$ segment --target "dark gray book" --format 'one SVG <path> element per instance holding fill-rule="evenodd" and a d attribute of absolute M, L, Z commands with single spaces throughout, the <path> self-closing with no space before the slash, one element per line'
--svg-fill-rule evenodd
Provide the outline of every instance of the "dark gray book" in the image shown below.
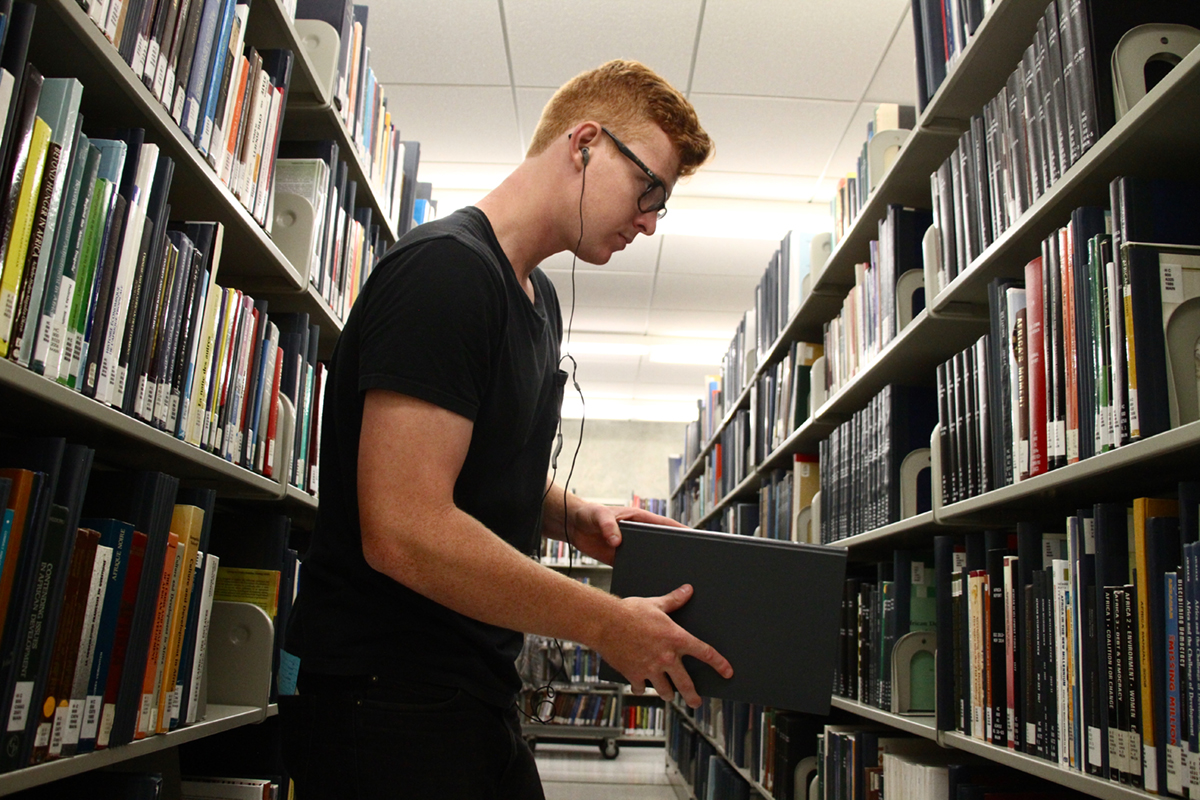
<path fill-rule="evenodd" d="M 684 662 L 699 694 L 819 714 L 828 713 L 839 629 L 839 606 L 830 600 L 841 595 L 846 567 L 846 550 L 780 541 L 621 521 L 623 540 L 613 563 L 612 592 L 619 596 L 663 596 L 687 582 L 694 590 L 689 602 L 671 615 L 677 623 L 722 654 L 734 668 L 733 678 L 726 680 L 709 667 L 685 656 Z M 601 677 L 625 682 L 610 665 L 601 666 Z"/>

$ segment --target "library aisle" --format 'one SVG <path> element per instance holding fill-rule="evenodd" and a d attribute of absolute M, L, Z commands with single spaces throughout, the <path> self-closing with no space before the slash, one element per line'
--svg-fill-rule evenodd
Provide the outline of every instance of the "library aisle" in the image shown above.
<path fill-rule="evenodd" d="M 665 756 L 662 747 L 622 747 L 617 759 L 605 759 L 594 744 L 555 744 L 539 742 L 535 754 L 547 800 L 660 800 L 675 800 L 677 796 L 669 782 L 664 768 Z"/>

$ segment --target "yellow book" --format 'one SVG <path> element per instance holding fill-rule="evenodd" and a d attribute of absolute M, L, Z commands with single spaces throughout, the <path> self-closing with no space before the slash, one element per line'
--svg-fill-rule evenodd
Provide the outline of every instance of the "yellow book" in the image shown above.
<path fill-rule="evenodd" d="M 207 407 L 208 418 L 201 447 L 219 451 L 221 441 L 218 423 L 222 401 L 230 376 L 232 366 L 229 362 L 235 334 L 239 328 L 242 294 L 240 290 L 230 288 L 223 291 L 226 297 L 224 308 L 223 319 L 219 321 L 219 331 L 216 346 L 216 363 L 213 370 L 212 403 Z"/>
<path fill-rule="evenodd" d="M 177 716 L 180 698 L 176 695 L 178 673 L 194 580 L 200 540 L 204 522 L 204 511 L 199 507 L 181 504 L 175 506 L 170 528 L 180 536 L 180 544 L 185 550 L 177 597 L 172 609 L 165 667 L 160 688 L 160 711 L 157 721 L 157 733 L 164 733 L 169 730 L 172 717 Z"/>
<path fill-rule="evenodd" d="M 1178 503 L 1174 500 L 1147 498 L 1138 498 L 1133 501 L 1134 519 L 1134 550 L 1138 580 L 1136 584 L 1138 632 L 1138 656 L 1140 664 L 1141 729 L 1143 750 L 1147 755 L 1153 756 L 1158 745 L 1155 729 L 1155 719 L 1152 692 L 1152 679 L 1155 655 L 1152 651 L 1149 602 L 1149 589 L 1143 577 L 1147 574 L 1146 520 L 1152 517 L 1178 517 Z M 1154 756 L 1145 759 L 1145 780 L 1155 780 L 1157 763 Z M 1147 792 L 1153 787 L 1146 785 Z M 1159 620 L 1153 624 L 1163 624 Z"/>
<path fill-rule="evenodd" d="M 205 410 L 206 400 L 211 382 L 211 372 L 214 355 L 217 313 L 220 307 L 223 290 L 215 284 L 215 275 L 210 277 L 194 370 L 194 379 L 190 396 L 181 399 L 186 420 L 184 428 L 186 442 L 200 447 L 206 417 Z"/>
<path fill-rule="evenodd" d="M 22 180 L 11 238 L 3 266 L 3 274 L 0 278 L 0 357 L 7 357 L 13 324 L 16 314 L 18 295 L 24 270 L 30 237 L 33 227 L 51 134 L 49 126 L 39 117 L 35 117 L 27 163 Z"/>
<path fill-rule="evenodd" d="M 240 602 L 250 603 L 262 608 L 273 621 L 278 610 L 278 597 L 281 573 L 277 570 L 238 568 L 219 566 L 217 575 L 213 601 Z"/>

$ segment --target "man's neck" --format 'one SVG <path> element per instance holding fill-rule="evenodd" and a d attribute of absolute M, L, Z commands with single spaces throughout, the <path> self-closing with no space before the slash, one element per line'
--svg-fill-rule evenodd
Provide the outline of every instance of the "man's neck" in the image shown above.
<path fill-rule="evenodd" d="M 569 248 L 572 243 L 566 245 L 556 216 L 557 204 L 548 199 L 545 190 L 546 180 L 537 175 L 539 165 L 527 159 L 495 189 L 475 204 L 487 217 L 501 247 L 511 263 L 518 280 L 531 293 L 530 274 L 541 262 L 553 254 Z"/>

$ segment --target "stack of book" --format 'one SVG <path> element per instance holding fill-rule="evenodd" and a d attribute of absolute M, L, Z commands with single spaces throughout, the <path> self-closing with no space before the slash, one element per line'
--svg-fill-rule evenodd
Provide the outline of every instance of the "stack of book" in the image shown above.
<path fill-rule="evenodd" d="M 751 398 L 752 450 L 752 464 L 761 464 L 807 421 L 810 415 L 811 376 L 813 365 L 826 351 L 821 344 L 796 341 L 789 346 L 787 356 L 762 371 Z"/>
<path fill-rule="evenodd" d="M 886 215 L 878 224 L 879 239 L 870 242 L 871 260 L 855 265 L 855 285 L 846 296 L 841 313 L 824 324 L 824 346 L 827 388 L 830 396 L 873 362 L 899 332 L 897 284 L 902 275 L 912 270 L 923 270 L 922 238 L 932 219 L 930 212 L 889 204 Z M 913 316 L 924 307 L 924 296 L 922 292 L 914 304 Z"/>
<path fill-rule="evenodd" d="M 338 68 L 333 92 L 335 105 L 360 159 L 364 161 L 369 179 L 381 197 L 387 219 L 399 221 L 399 233 L 407 231 L 414 216 L 416 169 L 414 162 L 410 173 L 406 159 L 416 156 L 416 143 L 403 143 L 383 89 L 371 64 L 371 49 L 367 42 L 369 10 L 367 5 L 354 4 L 351 0 L 297 0 L 295 16 L 299 19 L 312 19 L 326 21 L 339 36 Z"/>
<path fill-rule="evenodd" d="M 157 472 L 120 473 L 92 470 L 93 450 L 61 439 L 6 439 L 0 447 L 0 500 L 6 519 L 0 578 L 0 666 L 0 705 L 8 721 L 0 769 L 7 771 L 51 759 L 129 742 L 195 722 L 205 716 L 201 677 L 205 662 L 208 622 L 220 559 L 209 546 L 216 498 L 213 490 L 180 488 L 176 478 Z"/>
<path fill-rule="evenodd" d="M 890 135 L 885 147 L 880 147 L 882 140 L 872 149 L 872 141 L 877 133 L 888 131 L 911 131 L 916 122 L 916 111 L 912 106 L 887 103 L 876 106 L 873 117 L 867 124 L 866 136 L 858 159 L 855 173 L 839 180 L 837 192 L 829 205 L 833 222 L 833 243 L 839 242 L 852 225 L 871 194 L 892 165 L 903 143 L 904 135 Z"/>
<path fill-rule="evenodd" d="M 922 112 L 971 39 L 986 13 L 996 0 L 916 0 L 912 7 L 912 19 L 916 49 L 916 73 L 918 93 L 918 107 Z"/>
<path fill-rule="evenodd" d="M 933 390 L 889 384 L 864 408 L 834 430 L 820 445 L 820 498 L 821 542 L 829 543 L 900 521 L 901 501 L 901 467 L 905 458 L 913 451 L 928 446 L 931 434 L 937 422 L 937 404 Z M 920 513 L 932 509 L 931 487 L 919 480 L 916 489 L 916 512 Z"/>
<path fill-rule="evenodd" d="M 624 723 L 624 732 L 626 736 L 647 737 L 660 737 L 665 735 L 665 708 L 656 700 L 654 705 L 632 702 L 632 698 L 627 696 L 623 717 Z"/>
<path fill-rule="evenodd" d="M 1200 211 L 1200 185 L 1119 176 L 1110 185 L 1111 210 L 1087 206 L 1073 211 L 1069 223 L 1042 241 L 1042 254 L 1025 265 L 1025 279 L 995 279 L 989 287 L 991 331 L 971 348 L 938 367 L 943 496 L 947 504 L 1018 482 L 1200 418 L 1194 376 L 1188 377 L 1192 356 L 1184 342 L 1196 340 L 1183 304 L 1200 293 L 1200 235 L 1188 220 Z"/>
<path fill-rule="evenodd" d="M 1200 7 L 1176 0 L 1150 6 L 1107 0 L 1054 0 L 1049 3 L 1022 58 L 999 93 L 973 116 L 955 151 L 930 178 L 940 252 L 937 292 L 944 288 L 1020 218 L 1046 192 L 1112 127 L 1116 119 L 1110 58 L 1122 34 L 1142 23 L 1180 23 L 1200 26 Z"/>
<path fill-rule="evenodd" d="M 753 343 L 758 351 L 746 375 L 753 373 L 755 365 L 764 362 L 771 348 L 782 334 L 804 299 L 803 282 L 813 268 L 812 260 L 814 235 L 794 230 L 788 232 L 781 241 L 756 289 L 754 314 L 756 339 L 746 341 L 747 346 Z M 818 247 L 817 253 L 825 252 Z"/>
<path fill-rule="evenodd" d="M 635 493 L 631 496 L 630 507 L 642 509 L 658 515 L 665 516 L 668 512 L 668 504 L 666 498 L 649 498 L 641 497 Z"/>
<path fill-rule="evenodd" d="M 1132 504 L 1106 502 L 1079 509 L 1054 533 L 1035 523 L 1020 523 L 1015 536 L 1001 531 L 935 538 L 938 612 L 938 659 L 938 725 L 942 728 L 1051 761 L 1060 766 L 1166 795 L 1197 791 L 1200 692 L 1197 687 L 1200 620 L 1197 606 L 1200 485 L 1181 482 L 1176 498 L 1136 498 Z"/>

